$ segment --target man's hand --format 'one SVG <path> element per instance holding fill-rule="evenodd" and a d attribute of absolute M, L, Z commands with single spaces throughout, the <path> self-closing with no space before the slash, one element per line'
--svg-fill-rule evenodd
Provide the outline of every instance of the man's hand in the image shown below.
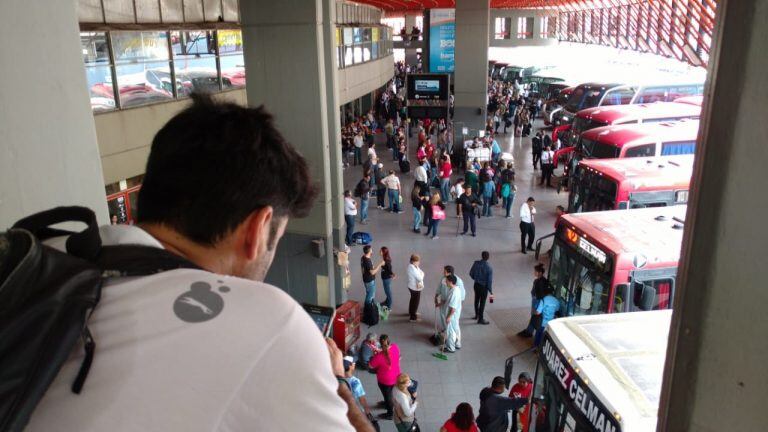
<path fill-rule="evenodd" d="M 326 341 L 330 355 L 331 366 L 334 374 L 339 377 L 343 377 L 345 375 L 343 363 L 343 355 L 342 351 L 338 348 L 334 340 L 330 338 L 326 338 Z"/>

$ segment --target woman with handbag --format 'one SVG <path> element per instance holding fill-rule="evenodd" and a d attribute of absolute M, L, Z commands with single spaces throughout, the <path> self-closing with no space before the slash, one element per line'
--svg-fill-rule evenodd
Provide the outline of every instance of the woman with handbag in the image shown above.
<path fill-rule="evenodd" d="M 429 236 L 432 232 L 432 239 L 436 239 L 439 238 L 437 234 L 438 227 L 440 222 L 445 219 L 445 205 L 442 201 L 439 193 L 435 193 L 430 200 L 429 204 L 431 211 L 430 219 L 430 223 L 426 234 L 425 235 Z"/>
<path fill-rule="evenodd" d="M 398 376 L 396 386 L 392 392 L 392 399 L 394 410 L 394 415 L 393 419 L 398 432 L 413 432 L 415 424 L 415 412 L 418 406 L 417 393 L 415 392 L 411 394 L 408 389 L 411 384 L 411 380 L 408 374 L 403 373 Z"/>

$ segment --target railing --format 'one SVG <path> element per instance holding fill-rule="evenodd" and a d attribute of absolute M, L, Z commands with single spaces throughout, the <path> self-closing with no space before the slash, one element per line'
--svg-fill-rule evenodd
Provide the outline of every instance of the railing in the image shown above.
<path fill-rule="evenodd" d="M 538 260 L 540 255 L 540 251 L 542 244 L 543 240 L 548 239 L 546 238 L 552 237 L 557 233 L 553 232 L 549 234 L 539 238 L 536 242 L 535 255 L 534 255 L 536 260 Z"/>

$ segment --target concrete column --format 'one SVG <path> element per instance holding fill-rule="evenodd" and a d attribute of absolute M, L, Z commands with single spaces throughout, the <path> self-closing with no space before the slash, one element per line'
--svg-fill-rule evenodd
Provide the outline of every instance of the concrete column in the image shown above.
<path fill-rule="evenodd" d="M 763 0 L 727 0 L 718 2 L 717 22 L 713 41 L 700 135 L 687 217 L 682 256 L 674 302 L 674 310 L 659 415 L 659 431 L 748 431 L 765 430 L 768 417 L 764 404 L 768 396 L 768 374 L 766 370 L 768 322 L 765 314 L 768 297 L 766 278 L 768 234 L 763 217 L 768 211 L 768 195 L 762 175 L 768 150 L 765 144 L 768 131 L 765 100 L 768 95 L 768 57 L 764 54 L 768 41 L 768 4 Z"/>
<path fill-rule="evenodd" d="M 340 106 L 338 98 L 338 92 L 337 59 L 338 55 L 336 37 L 336 0 L 322 0 L 323 5 L 323 41 L 326 54 L 325 69 L 326 103 L 328 130 L 329 154 L 329 168 L 331 192 L 331 207 L 332 213 L 331 222 L 333 247 L 337 250 L 343 249 L 344 244 L 345 226 L 343 208 L 343 185 L 341 139 L 340 135 Z M 346 291 L 342 288 L 344 274 L 341 268 L 336 267 L 332 284 L 335 294 L 335 304 L 340 304 L 347 300 Z"/>
<path fill-rule="evenodd" d="M 287 0 L 276 2 L 269 0 L 240 1 L 245 62 L 248 73 L 247 88 L 248 104 L 255 106 L 263 104 L 275 117 L 279 130 L 304 156 L 310 164 L 312 175 L 320 188 L 320 194 L 309 216 L 303 219 L 292 220 L 278 248 L 274 262 L 267 276 L 267 281 L 285 290 L 298 301 L 324 305 L 336 304 L 332 283 L 334 277 L 332 201 L 335 197 L 331 185 L 329 144 L 326 66 L 323 19 L 323 4 L 321 0 Z M 325 257 L 317 258 L 312 252 L 312 243 L 315 239 L 324 242 Z"/>
<path fill-rule="evenodd" d="M 454 83 L 455 105 L 454 121 L 472 129 L 484 129 L 486 116 L 488 47 L 490 12 L 490 0 L 456 0 L 455 62 Z"/>
<path fill-rule="evenodd" d="M 42 210 L 61 205 L 80 205 L 89 207 L 96 212 L 100 223 L 108 223 L 108 217 L 104 185 L 93 116 L 90 105 L 79 37 L 79 31 L 74 2 L 31 2 L 23 0 L 5 0 L 0 3 L 0 16 L 8 17 L 0 28 L 0 38 L 7 42 L 0 45 L 0 109 L 0 230 L 4 230 L 21 217 Z"/>
<path fill-rule="evenodd" d="M 405 48 L 405 61 L 407 65 L 414 67 L 417 65 L 418 61 L 417 51 L 416 48 Z M 416 19 L 418 15 L 412 12 L 404 15 L 405 21 L 405 25 L 406 31 L 410 34 L 413 28 L 416 24 Z M 413 42 L 412 45 L 418 44 L 417 42 Z M 424 29 L 420 29 L 423 35 Z"/>

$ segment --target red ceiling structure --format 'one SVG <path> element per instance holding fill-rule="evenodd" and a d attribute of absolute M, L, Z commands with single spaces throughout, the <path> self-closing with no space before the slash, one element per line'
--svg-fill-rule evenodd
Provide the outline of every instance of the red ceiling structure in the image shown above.
<path fill-rule="evenodd" d="M 539 9 L 546 12 L 550 36 L 563 41 L 594 44 L 657 54 L 687 62 L 696 66 L 706 66 L 712 40 L 717 0 L 490 0 L 492 9 Z M 388 15 L 435 8 L 455 8 L 455 0 L 355 0 L 384 10 Z"/>

